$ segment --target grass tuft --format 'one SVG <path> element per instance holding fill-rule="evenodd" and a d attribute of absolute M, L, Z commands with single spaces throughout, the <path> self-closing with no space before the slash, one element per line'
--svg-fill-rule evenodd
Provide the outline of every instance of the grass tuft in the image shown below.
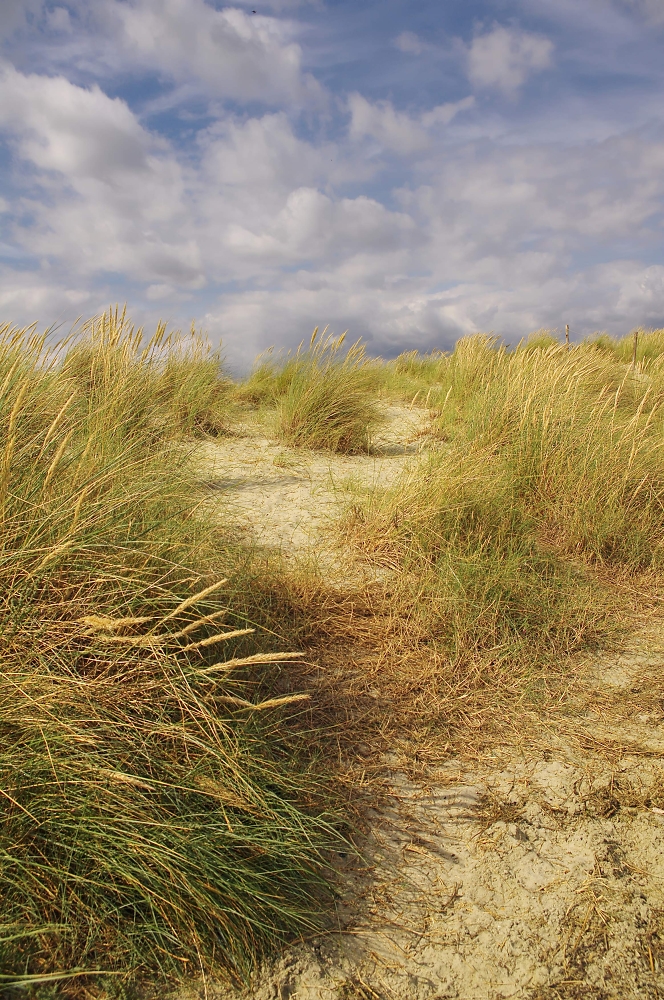
<path fill-rule="evenodd" d="M 638 573 L 661 573 L 664 550 L 664 408 L 664 354 L 648 352 L 664 342 L 658 332 L 650 334 L 636 367 L 621 357 L 622 343 L 613 341 L 610 351 L 589 342 L 569 349 L 541 331 L 512 351 L 486 335 L 461 339 L 450 355 L 406 355 L 388 364 L 387 383 L 402 389 L 404 376 L 417 381 L 432 413 L 433 454 L 412 466 L 392 487 L 374 489 L 350 502 L 345 524 L 352 542 L 388 571 L 390 603 L 401 648 L 420 646 L 445 659 L 451 670 L 495 690 L 501 679 L 545 668 L 580 650 L 608 643 L 621 627 L 609 576 L 624 578 Z"/>
<path fill-rule="evenodd" d="M 247 618 L 261 617 L 237 558 L 222 533 L 194 503 L 182 434 L 196 429 L 203 413 L 221 414 L 218 364 L 196 347 L 171 354 L 162 326 L 148 345 L 117 311 L 86 325 L 77 341 L 49 350 L 33 330 L 0 329 L 0 520 L 0 631 L 3 653 L 0 674 L 0 988 L 56 983 L 61 994 L 87 995 L 95 976 L 112 976 L 120 983 L 180 976 L 203 969 L 241 978 L 247 975 L 258 954 L 291 933 L 316 926 L 324 886 L 322 852 L 332 830 L 314 807 L 314 787 L 299 763 L 280 747 L 279 714 L 297 699 L 262 697 L 253 672 L 285 654 L 269 652 Z M 220 576 L 225 562 L 231 571 L 227 585 Z"/>
<path fill-rule="evenodd" d="M 337 338 L 323 336 L 320 340 L 314 330 L 309 349 L 298 351 L 293 361 L 289 384 L 279 404 L 278 419 L 278 430 L 282 440 L 290 445 L 352 454 L 368 450 L 372 431 L 382 422 L 373 397 L 380 385 L 380 371 L 376 364 L 367 357 L 364 347 L 358 342 L 343 352 L 344 336 Z"/>
<path fill-rule="evenodd" d="M 270 351 L 260 357 L 249 377 L 235 389 L 234 397 L 237 401 L 257 405 L 263 404 L 276 407 L 276 425 L 279 438 L 291 446 L 325 450 L 350 454 L 366 452 L 369 447 L 372 433 L 381 422 L 381 416 L 376 404 L 376 398 L 384 377 L 381 365 L 367 356 L 365 349 L 359 341 L 348 348 L 344 347 L 345 335 L 336 338 L 325 333 L 319 338 L 316 327 L 306 350 L 301 345 L 295 354 L 275 358 Z"/>

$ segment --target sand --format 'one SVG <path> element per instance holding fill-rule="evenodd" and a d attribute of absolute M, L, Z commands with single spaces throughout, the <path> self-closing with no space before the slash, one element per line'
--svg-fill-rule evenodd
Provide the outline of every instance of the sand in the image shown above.
<path fill-rule="evenodd" d="M 664 632 L 654 624 L 619 653 L 589 659 L 581 667 L 586 695 L 561 726 L 543 718 L 475 763 L 454 759 L 424 767 L 402 755 L 383 760 L 383 794 L 367 815 L 362 858 L 338 855 L 339 895 L 330 931 L 290 947 L 259 971 L 250 990 L 238 993 L 211 982 L 197 983 L 194 992 L 207 998 L 271 1000 L 430 1000 L 448 998 L 463 1000 L 590 998 L 597 1000 L 664 997 L 664 686 Z M 386 425 L 371 454 L 347 458 L 282 448 L 258 420 L 235 428 L 235 434 L 206 444 L 200 458 L 205 481 L 242 533 L 260 545 L 279 548 L 288 559 L 314 557 L 341 581 L 348 574 L 331 539 L 329 520 L 347 496 L 343 483 L 390 483 L 428 444 L 423 412 L 389 406 Z"/>

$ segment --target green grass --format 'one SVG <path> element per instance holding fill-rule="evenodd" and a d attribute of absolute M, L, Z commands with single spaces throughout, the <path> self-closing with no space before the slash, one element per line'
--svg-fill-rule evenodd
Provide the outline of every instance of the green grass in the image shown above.
<path fill-rule="evenodd" d="M 243 558 L 201 507 L 195 507 L 182 434 L 192 431 L 211 409 L 223 424 L 224 375 L 216 392 L 207 354 L 166 354 L 162 330 L 147 347 L 122 316 L 112 313 L 86 327 L 80 340 L 49 351 L 34 331 L 0 330 L 0 419 L 4 442 L 0 460 L 0 567 L 2 659 L 0 686 L 0 987 L 58 982 L 58 992 L 75 994 L 82 983 L 160 981 L 203 970 L 245 977 L 259 954 L 289 934 L 317 926 L 324 892 L 322 850 L 334 835 L 317 807 L 311 778 L 280 737 L 280 714 L 294 699 L 274 702 L 256 686 L 256 671 L 288 654 L 271 653 L 260 633 L 248 634 L 247 619 L 267 618 L 241 575 Z M 231 571 L 228 586 L 220 578 L 226 566 Z"/>
<path fill-rule="evenodd" d="M 388 365 L 387 383 L 405 395 L 419 381 L 419 395 L 428 394 L 435 453 L 410 469 L 392 488 L 374 490 L 350 503 L 345 524 L 353 543 L 363 547 L 369 558 L 390 568 L 391 599 L 402 643 L 423 643 L 490 687 L 500 682 L 497 662 L 507 677 L 555 663 L 577 651 L 612 641 L 621 625 L 610 577 L 661 572 L 664 560 L 664 354 L 654 351 L 664 340 L 657 331 L 644 339 L 642 360 L 634 368 L 624 360 L 623 341 L 600 348 L 591 342 L 569 349 L 542 332 L 510 351 L 486 335 L 462 339 L 450 355 L 405 355 Z"/>
<path fill-rule="evenodd" d="M 70 384 L 75 387 L 78 403 L 94 411 L 99 396 L 103 401 L 104 416 L 107 420 L 113 404 L 113 423 L 135 435 L 153 437 L 166 434 L 170 436 L 219 435 L 226 427 L 233 384 L 225 372 L 219 353 L 212 350 L 208 342 L 192 328 L 189 337 L 167 333 L 164 324 L 159 324 L 154 335 L 145 343 L 142 330 L 134 328 L 116 308 L 114 313 L 92 319 L 52 350 L 57 357 L 57 379 L 60 385 Z"/>
<path fill-rule="evenodd" d="M 372 433 L 382 421 L 375 399 L 384 379 L 381 366 L 367 356 L 364 348 L 359 342 L 346 349 L 343 336 L 336 338 L 324 334 L 319 338 L 316 328 L 307 349 L 301 345 L 296 354 L 274 359 L 268 355 L 261 357 L 247 380 L 237 388 L 235 398 L 246 402 L 271 404 L 276 407 L 276 426 L 278 437 L 288 445 L 350 454 L 364 452 L 369 449 Z"/>
<path fill-rule="evenodd" d="M 345 659 L 367 643 L 400 700 L 399 726 L 408 724 L 408 698 L 421 716 L 431 709 L 444 680 L 448 714 L 495 706 L 504 685 L 522 699 L 532 676 L 564 671 L 570 654 L 611 642 L 621 626 L 615 582 L 661 576 L 664 559 L 664 332 L 640 333 L 632 366 L 633 339 L 599 336 L 569 348 L 543 330 L 510 350 L 488 335 L 461 339 L 450 354 L 409 352 L 388 363 L 370 359 L 361 345 L 323 336 L 291 356 L 261 359 L 248 379 L 234 386 L 202 337 L 172 338 L 161 325 L 149 342 L 117 311 L 87 323 L 74 337 L 50 347 L 34 330 L 0 329 L 0 634 L 0 987 L 84 997 L 173 983 L 198 971 L 245 979 L 260 955 L 288 937 L 320 925 L 327 903 L 325 852 L 336 836 L 324 807 L 325 792 L 287 716 L 302 710 L 296 694 L 273 698 L 267 671 L 289 657 L 289 639 L 321 647 L 343 642 Z M 392 398 L 428 409 L 433 447 L 392 486 L 356 493 L 344 520 L 348 540 L 385 572 L 361 600 L 238 546 L 191 476 L 195 437 L 225 433 L 239 405 L 266 407 L 277 436 L 291 446 L 361 454 L 380 420 L 380 402 Z M 326 738 L 309 734 L 322 754 Z"/>

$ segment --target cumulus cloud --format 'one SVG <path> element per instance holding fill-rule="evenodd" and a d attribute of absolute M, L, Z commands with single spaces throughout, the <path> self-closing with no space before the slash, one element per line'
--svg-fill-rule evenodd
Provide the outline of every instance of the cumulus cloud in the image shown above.
<path fill-rule="evenodd" d="M 427 183 L 400 191 L 404 219 L 410 220 L 400 236 L 391 219 L 393 240 L 385 240 L 375 219 L 375 238 L 344 246 L 337 261 L 328 247 L 317 257 L 315 241 L 306 267 L 281 276 L 278 283 L 228 295 L 205 319 L 213 332 L 236 331 L 239 340 L 259 350 L 275 339 L 295 342 L 306 334 L 308 324 L 331 322 L 336 329 L 351 328 L 352 334 L 366 336 L 373 350 L 391 354 L 409 343 L 419 347 L 448 346 L 459 336 L 483 328 L 515 340 L 531 329 L 547 326 L 560 329 L 569 321 L 574 332 L 607 327 L 620 333 L 637 323 L 660 323 L 664 317 L 664 268 L 624 257 L 609 264 L 588 264 L 594 246 L 625 242 L 636 229 L 642 234 L 651 225 L 653 253 L 657 245 L 656 224 L 661 215 L 664 181 L 656 166 L 664 155 L 664 142 L 645 142 L 637 135 L 615 139 L 590 150 L 553 150 L 547 146 L 480 150 L 464 145 L 432 170 Z M 320 203 L 315 231 L 331 224 L 331 208 Z M 305 244 L 310 235 L 296 228 Z"/>
<path fill-rule="evenodd" d="M 334 201 L 319 191 L 311 188 L 299 188 L 290 193 L 283 208 L 261 232 L 252 232 L 244 226 L 234 225 L 228 232 L 228 245 L 235 251 L 276 263 L 296 261 L 316 261 L 322 258 L 328 261 L 338 255 L 356 254 L 365 252 L 381 254 L 392 249 L 406 250 L 420 240 L 413 221 L 406 213 L 391 212 L 378 202 L 365 196 Z"/>
<path fill-rule="evenodd" d="M 514 95 L 532 73 L 548 68 L 552 63 L 553 43 L 548 39 L 539 35 L 515 29 L 497 26 L 490 32 L 476 36 L 473 40 L 468 53 L 468 75 L 473 85 L 478 88 L 495 88 L 509 95 Z"/>
<path fill-rule="evenodd" d="M 72 177 L 94 178 L 108 182 L 116 179 L 126 171 L 134 172 L 146 169 L 150 140 L 124 101 L 107 97 L 97 85 L 89 89 L 76 86 L 63 77 L 52 78 L 34 74 L 23 74 L 7 66 L 0 75 L 0 123 L 10 128 L 17 138 L 18 150 L 21 157 L 46 170 L 58 171 Z"/>
<path fill-rule="evenodd" d="M 389 101 L 371 102 L 358 93 L 352 93 L 348 99 L 348 105 L 351 115 L 349 134 L 354 140 L 368 136 L 379 142 L 384 148 L 403 154 L 409 154 L 427 149 L 431 143 L 431 137 L 428 131 L 432 126 L 449 124 L 456 115 L 474 106 L 474 98 L 470 96 L 456 102 L 449 102 L 438 106 L 415 117 L 410 116 L 404 112 L 397 111 Z"/>
<path fill-rule="evenodd" d="M 379 251 L 395 246 L 407 247 L 417 238 L 411 218 L 368 197 L 332 198 L 317 189 L 328 168 L 326 151 L 296 137 L 285 114 L 270 115 L 207 130 L 200 138 L 201 158 L 196 166 L 181 164 L 169 144 L 145 131 L 123 100 L 109 98 L 98 87 L 80 88 L 61 77 L 49 78 L 6 69 L 0 79 L 0 122 L 10 129 L 18 156 L 35 170 L 30 225 L 15 223 L 15 236 L 34 254 L 54 257 L 83 273 L 115 273 L 150 283 L 145 295 L 151 300 L 168 298 L 179 288 L 200 289 L 210 276 L 216 281 L 245 276 L 260 268 L 275 268 L 350 252 Z"/>
<path fill-rule="evenodd" d="M 394 41 L 395 46 L 401 51 L 406 54 L 419 55 L 427 49 L 428 45 L 413 32 L 409 31 L 404 31 L 397 36 Z"/>
<path fill-rule="evenodd" d="M 200 80 L 210 95 L 242 102 L 259 101 L 272 105 L 295 102 L 321 101 L 323 92 L 313 77 L 302 72 L 302 54 L 300 46 L 293 38 L 293 27 L 288 21 L 229 7 L 220 10 L 201 0 L 106 0 L 105 15 L 111 25 L 119 29 L 119 42 L 129 63 L 152 67 L 167 77 L 179 80 Z"/>
<path fill-rule="evenodd" d="M 247 191 L 253 204 L 269 203 L 275 206 L 291 188 L 325 180 L 338 153 L 336 145 L 323 143 L 317 146 L 297 136 L 290 118 L 283 112 L 244 119 L 229 118 L 212 126 L 199 134 L 198 143 L 203 152 L 202 170 L 210 187 L 232 186 L 234 198 L 239 198 L 241 188 Z M 249 210 L 251 206 L 242 204 L 243 211 Z"/>
<path fill-rule="evenodd" d="M 448 346 L 460 334 L 486 328 L 513 339 L 542 325 L 613 329 L 664 321 L 664 268 L 660 267 L 664 196 L 664 133 L 605 118 L 596 132 L 596 104 L 578 112 L 574 132 L 566 127 L 568 108 L 558 102 L 539 105 L 535 126 L 517 101 L 488 106 L 481 92 L 488 87 L 513 96 L 534 72 L 554 66 L 552 40 L 502 26 L 476 35 L 471 46 L 446 49 L 449 60 L 394 59 L 396 76 L 373 74 L 370 93 L 361 75 L 346 83 L 347 31 L 338 47 L 320 44 L 331 98 L 324 107 L 305 69 L 316 62 L 293 20 L 195 0 L 60 0 L 58 7 L 27 0 L 23 32 L 38 22 L 37 44 L 45 54 L 39 74 L 0 64 L 0 128 L 12 162 L 2 189 L 5 233 L 0 250 L 0 305 L 8 319 L 72 318 L 126 297 L 139 323 L 163 313 L 186 325 L 193 317 L 224 340 L 229 356 L 246 359 L 272 342 L 295 344 L 317 323 L 367 337 L 372 350 L 391 354 L 408 346 Z M 381 58 L 398 48 L 415 57 L 430 47 L 420 35 L 386 31 Z M 344 66 L 344 86 L 330 84 L 334 59 Z M 456 99 L 467 89 L 466 70 L 479 94 Z M 436 76 L 421 77 L 425 61 Z M 183 110 L 184 94 L 196 99 Z"/>
<path fill-rule="evenodd" d="M 429 138 L 421 123 L 405 113 L 397 111 L 389 101 L 373 103 L 358 93 L 349 95 L 348 104 L 351 115 L 349 133 L 352 138 L 361 138 L 369 136 L 377 140 L 388 149 L 409 153 L 426 148 L 429 143 Z"/>
<path fill-rule="evenodd" d="M 0 123 L 9 130 L 18 157 L 33 168 L 31 198 L 24 197 L 22 207 L 30 212 L 31 223 L 15 223 L 15 233 L 20 242 L 35 254 L 55 255 L 83 274 L 108 270 L 147 279 L 165 274 L 195 286 L 203 280 L 196 245 L 187 237 L 182 170 L 164 142 L 147 133 L 123 100 L 110 98 L 96 86 L 89 89 L 74 85 L 62 77 L 51 78 L 6 68 L 0 77 Z"/>

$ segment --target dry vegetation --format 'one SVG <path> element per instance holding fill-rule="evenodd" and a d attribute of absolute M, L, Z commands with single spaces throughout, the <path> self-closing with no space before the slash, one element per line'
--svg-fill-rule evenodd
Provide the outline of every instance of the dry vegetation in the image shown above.
<path fill-rule="evenodd" d="M 364 347 L 358 341 L 344 351 L 345 334 L 335 339 L 324 332 L 319 340 L 316 327 L 307 350 L 301 344 L 295 355 L 274 359 L 268 354 L 259 358 L 248 379 L 236 389 L 236 398 L 254 403 L 267 402 L 276 406 L 276 431 L 281 440 L 293 446 L 327 450 L 351 454 L 368 450 L 371 433 L 381 422 L 374 398 L 383 383 L 383 373 L 379 364 L 367 357 Z"/>
<path fill-rule="evenodd" d="M 511 351 L 480 335 L 460 341 L 451 355 L 404 355 L 386 369 L 389 389 L 414 394 L 431 408 L 432 432 L 439 445 L 393 488 L 357 496 L 349 505 L 345 528 L 352 543 L 365 550 L 367 558 L 391 567 L 391 605 L 397 610 L 397 633 L 411 650 L 414 641 L 432 651 L 429 667 L 442 656 L 442 672 L 435 679 L 464 689 L 500 685 L 502 676 L 526 681 L 567 654 L 609 641 L 622 624 L 617 608 L 628 614 L 621 586 L 639 575 L 642 586 L 652 590 L 662 566 L 664 536 L 664 468 L 661 461 L 664 424 L 664 359 L 652 346 L 663 345 L 660 332 L 640 337 L 641 353 L 636 366 L 625 362 L 623 342 L 594 341 L 569 349 L 541 335 Z"/>
<path fill-rule="evenodd" d="M 3 668 L 0 673 L 0 984 L 29 986 L 57 981 L 70 991 L 97 969 L 103 989 L 126 988 L 136 977 L 177 976 L 203 966 L 245 976 L 259 950 L 285 934 L 315 925 L 321 884 L 321 850 L 332 831 L 311 802 L 311 782 L 280 746 L 275 710 L 242 675 L 289 654 L 266 652 L 265 639 L 254 639 L 247 620 L 269 623 L 269 611 L 232 544 L 196 504 L 183 439 L 193 429 L 221 426 L 225 385 L 216 360 L 195 340 L 187 353 L 173 353 L 161 329 L 147 346 L 117 313 L 90 324 L 74 342 L 50 351 L 34 332 L 3 329 L 0 341 L 0 405 L 4 439 L 0 485 Z"/>
<path fill-rule="evenodd" d="M 664 557 L 664 330 L 640 334 L 635 360 L 632 340 L 602 337 L 568 348 L 544 332 L 510 350 L 487 337 L 465 338 L 451 354 L 406 354 L 386 364 L 324 335 L 290 357 L 263 357 L 246 380 L 234 384 L 200 337 L 173 339 L 160 327 L 149 343 L 116 312 L 91 322 L 54 347 L 33 331 L 0 330 L 2 580 L 0 702 L 0 984 L 38 996 L 110 996 L 203 970 L 242 978 L 274 943 L 318 925 L 325 912 L 325 851 L 339 835 L 320 787 L 337 765 L 327 763 L 326 740 L 340 740 L 338 718 L 345 680 L 332 670 L 325 712 L 303 717 L 294 673 L 269 672 L 305 648 L 344 649 L 344 663 L 363 664 L 400 705 L 399 720 L 344 705 L 343 728 L 392 739 L 397 728 L 428 726 L 428 743 L 476 710 L 489 719 L 497 703 L 543 702 L 574 652 L 608 644 L 637 617 L 631 591 L 657 601 Z M 391 487 L 351 490 L 338 535 L 375 573 L 364 587 L 343 593 L 316 575 L 239 545 L 193 480 L 191 459 L 199 437 L 224 434 L 246 408 L 261 408 L 278 438 L 294 447 L 351 453 L 368 450 L 381 417 L 378 402 L 398 398 L 430 412 L 430 452 Z"/>

